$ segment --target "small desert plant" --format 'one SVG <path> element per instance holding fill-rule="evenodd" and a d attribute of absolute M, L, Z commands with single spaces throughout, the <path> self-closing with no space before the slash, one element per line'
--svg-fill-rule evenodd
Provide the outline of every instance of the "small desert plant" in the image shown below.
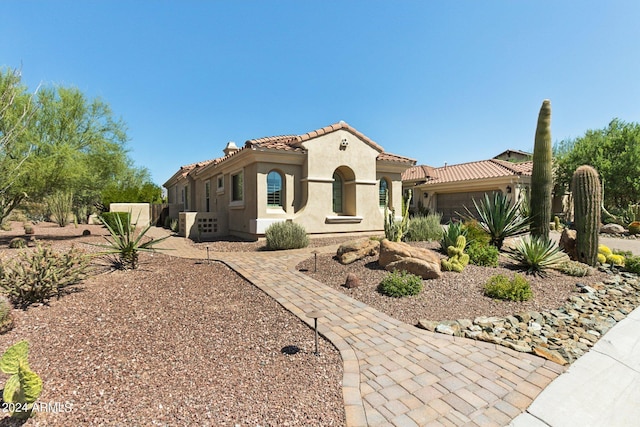
<path fill-rule="evenodd" d="M 170 230 L 177 233 L 179 230 L 179 223 L 178 219 L 171 219 L 170 222 Z"/>
<path fill-rule="evenodd" d="M 14 249 L 22 249 L 27 247 L 27 243 L 25 239 L 21 237 L 18 237 L 11 239 L 9 243 L 9 248 Z"/>
<path fill-rule="evenodd" d="M 131 227 L 131 212 L 104 212 L 99 216 L 99 220 L 108 228 L 116 229 L 117 225 L 118 218 L 122 225 L 127 227 Z"/>
<path fill-rule="evenodd" d="M 151 223 L 144 228 L 136 235 L 136 224 L 123 223 L 120 215 L 113 216 L 115 223 L 113 228 L 107 221 L 103 221 L 111 236 L 105 238 L 109 244 L 96 245 L 108 249 L 107 251 L 103 251 L 102 254 L 112 254 L 117 256 L 115 265 L 119 268 L 124 269 L 134 269 L 138 267 L 139 252 L 154 252 L 159 249 L 153 247 L 162 241 L 168 238 L 169 236 L 162 237 L 158 239 L 152 239 L 142 242 L 146 234 L 151 229 Z M 130 219 L 130 212 L 128 217 Z"/>
<path fill-rule="evenodd" d="M 462 223 L 458 222 L 449 222 L 447 226 L 443 228 L 443 233 L 441 241 L 440 240 L 441 251 L 446 254 L 449 246 L 455 246 L 458 237 L 462 235 L 466 238 L 468 233 L 467 229 L 463 227 Z M 468 239 L 466 243 L 469 243 Z"/>
<path fill-rule="evenodd" d="M 25 308 L 34 303 L 44 302 L 55 296 L 59 297 L 64 288 L 77 284 L 85 278 L 90 260 L 85 252 L 74 247 L 65 253 L 52 250 L 50 246 L 38 245 L 34 250 L 21 252 L 17 259 L 0 267 L 0 287 L 13 303 L 15 305 Z"/>
<path fill-rule="evenodd" d="M 440 223 L 441 219 L 441 214 L 437 213 L 438 214 L 430 214 L 426 216 L 415 216 L 409 220 L 408 230 L 404 240 L 408 241 L 438 241 L 441 239 L 443 232 L 442 227 Z"/>
<path fill-rule="evenodd" d="M 629 234 L 633 235 L 640 234 L 640 221 L 633 221 L 628 225 Z"/>
<path fill-rule="evenodd" d="M 68 224 L 70 215 L 72 214 L 73 204 L 73 193 L 68 191 L 58 191 L 47 197 L 46 201 L 48 209 L 51 213 L 53 219 L 59 226 L 63 227 Z"/>
<path fill-rule="evenodd" d="M 479 223 L 476 219 L 468 219 L 463 222 L 463 227 L 466 231 L 467 245 L 468 247 L 471 243 L 475 243 L 490 244 L 491 238 L 489 235 Z"/>
<path fill-rule="evenodd" d="M 484 290 L 485 295 L 497 299 L 516 301 L 528 301 L 533 295 L 529 283 L 524 277 L 516 273 L 511 280 L 504 275 L 498 275 L 492 276 L 486 284 Z"/>
<path fill-rule="evenodd" d="M 636 274 L 640 274 L 640 256 L 635 256 L 631 255 L 625 257 L 625 265 L 624 269 L 629 272 L 632 273 Z"/>
<path fill-rule="evenodd" d="M 601 243 L 598 247 L 597 261 L 602 264 L 607 263 L 617 266 L 624 266 L 625 262 L 625 256 L 622 254 L 615 254 L 606 246 Z"/>
<path fill-rule="evenodd" d="M 467 246 L 467 252 L 470 258 L 470 263 L 478 266 L 493 267 L 497 267 L 498 265 L 499 251 L 495 246 L 475 241 Z"/>
<path fill-rule="evenodd" d="M 554 241 L 528 236 L 519 241 L 509 255 L 513 259 L 519 263 L 526 271 L 529 274 L 545 275 L 545 269 L 554 268 L 566 261 L 568 257 L 558 246 Z"/>
<path fill-rule="evenodd" d="M 460 273 L 469 262 L 469 255 L 464 253 L 464 250 L 466 246 L 466 238 L 462 235 L 457 238 L 455 246 L 449 246 L 447 250 L 449 258 L 441 260 L 441 265 L 443 270 L 450 271 L 454 271 Z"/>
<path fill-rule="evenodd" d="M 566 261 L 558 265 L 555 269 L 567 275 L 575 277 L 582 277 L 591 275 L 594 269 L 586 264 L 575 261 Z"/>
<path fill-rule="evenodd" d="M 9 299 L 4 295 L 0 295 L 0 334 L 4 333 L 13 328 L 13 307 Z"/>
<path fill-rule="evenodd" d="M 403 198 L 402 209 L 402 218 L 399 222 L 395 220 L 395 208 L 389 209 L 388 204 L 388 189 L 385 195 L 384 220 L 384 227 L 385 237 L 392 242 L 400 242 L 404 237 L 408 230 L 409 220 L 409 207 L 412 195 L 413 194 L 409 191 L 407 198 Z"/>
<path fill-rule="evenodd" d="M 395 298 L 399 297 L 417 295 L 422 291 L 423 285 L 421 277 L 404 271 L 395 271 L 384 277 L 378 287 L 378 291 L 384 295 Z"/>
<path fill-rule="evenodd" d="M 499 192 L 495 192 L 491 200 L 486 192 L 480 203 L 473 201 L 479 217 L 479 224 L 490 235 L 490 243 L 501 250 L 503 243 L 506 238 L 527 232 L 530 223 L 529 219 L 520 215 L 520 201 L 513 204 L 507 196 Z M 467 214 L 472 218 L 471 212 L 467 209 Z"/>
<path fill-rule="evenodd" d="M 40 377 L 30 369 L 28 362 L 28 353 L 29 345 L 27 341 L 23 340 L 15 344 L 7 349 L 0 359 L 0 370 L 4 373 L 10 375 L 4 387 L 3 394 L 3 402 L 10 410 L 11 417 L 23 419 L 29 418 L 32 414 L 33 404 L 41 394 L 43 385 Z"/>
<path fill-rule="evenodd" d="M 310 243 L 305 229 L 302 225 L 288 221 L 271 224 L 265 231 L 266 244 L 267 250 L 280 250 L 304 248 Z"/>

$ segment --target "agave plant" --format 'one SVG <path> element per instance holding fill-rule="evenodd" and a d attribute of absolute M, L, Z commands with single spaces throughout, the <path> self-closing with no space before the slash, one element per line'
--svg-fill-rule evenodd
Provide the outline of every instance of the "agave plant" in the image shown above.
<path fill-rule="evenodd" d="M 522 266 L 528 274 L 544 276 L 546 269 L 556 268 L 560 268 L 561 265 L 569 260 L 568 255 L 560 249 L 558 245 L 552 240 L 548 240 L 543 238 L 527 236 L 519 241 L 508 255 Z"/>
<path fill-rule="evenodd" d="M 96 245 L 109 249 L 101 253 L 106 254 L 115 254 L 118 258 L 118 267 L 125 269 L 135 269 L 138 265 L 139 252 L 153 252 L 159 249 L 153 247 L 170 236 L 167 236 L 142 242 L 143 239 L 151 227 L 151 223 L 144 228 L 136 235 L 136 227 L 137 221 L 133 224 L 125 224 L 119 215 L 114 215 L 112 225 L 105 221 L 103 223 L 110 233 L 110 237 L 105 237 L 109 244 Z"/>
<path fill-rule="evenodd" d="M 491 236 L 490 244 L 501 249 L 506 238 L 522 234 L 528 231 L 530 221 L 528 217 L 523 217 L 520 213 L 520 202 L 512 203 L 508 197 L 500 192 L 495 192 L 492 199 L 486 194 L 479 204 L 473 199 L 474 205 L 478 213 L 480 226 Z M 469 218 L 473 218 L 473 214 L 465 207 Z"/>

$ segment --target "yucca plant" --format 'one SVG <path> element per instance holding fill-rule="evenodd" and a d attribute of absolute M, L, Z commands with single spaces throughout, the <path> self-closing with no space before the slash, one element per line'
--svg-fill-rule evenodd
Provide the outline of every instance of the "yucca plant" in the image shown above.
<path fill-rule="evenodd" d="M 545 276 L 545 269 L 558 268 L 569 259 L 566 253 L 562 251 L 554 241 L 547 239 L 537 237 L 527 236 L 519 241 L 508 255 L 511 258 L 518 262 L 520 266 L 524 268 L 528 274 Z"/>
<path fill-rule="evenodd" d="M 110 237 L 105 237 L 109 244 L 96 245 L 109 249 L 101 253 L 106 254 L 112 254 L 117 256 L 117 264 L 119 268 L 126 269 L 135 269 L 138 265 L 139 252 L 153 252 L 159 249 L 153 247 L 170 236 L 162 237 L 158 239 L 152 239 L 145 242 L 142 241 L 148 231 L 151 227 L 151 223 L 144 228 L 136 235 L 136 227 L 137 221 L 133 224 L 127 224 L 122 221 L 121 216 L 117 215 L 113 217 L 113 225 L 103 220 L 103 223 L 110 233 Z"/>
<path fill-rule="evenodd" d="M 506 238 L 518 235 L 527 232 L 530 223 L 529 218 L 521 216 L 520 211 L 520 202 L 512 203 L 508 197 L 500 192 L 495 192 L 492 199 L 485 193 L 484 197 L 479 204 L 474 198 L 473 202 L 479 216 L 479 222 L 481 226 L 490 236 L 490 244 L 501 249 Z M 469 218 L 473 218 L 473 214 L 465 207 Z"/>

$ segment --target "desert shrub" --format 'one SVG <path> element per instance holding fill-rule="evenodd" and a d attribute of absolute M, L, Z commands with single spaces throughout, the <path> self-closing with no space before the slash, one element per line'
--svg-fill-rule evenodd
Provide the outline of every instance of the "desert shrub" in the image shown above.
<path fill-rule="evenodd" d="M 170 222 L 170 230 L 173 232 L 177 233 L 179 230 L 179 223 L 178 219 L 171 219 Z"/>
<path fill-rule="evenodd" d="M 518 235 L 528 231 L 530 222 L 529 218 L 520 215 L 520 201 L 513 203 L 508 196 L 499 192 L 495 192 L 492 199 L 485 193 L 484 198 L 479 203 L 473 200 L 474 205 L 480 219 L 479 225 L 490 235 L 490 243 L 501 250 L 503 243 L 506 238 Z M 475 217 L 466 207 L 469 219 Z"/>
<path fill-rule="evenodd" d="M 447 254 L 448 248 L 450 246 L 455 246 L 459 236 L 467 237 L 467 230 L 463 227 L 462 223 L 456 222 L 449 222 L 447 226 L 443 227 L 443 233 L 442 238 L 440 241 L 441 251 L 445 254 Z"/>
<path fill-rule="evenodd" d="M 395 271 L 384 277 L 378 287 L 378 291 L 382 294 L 391 297 L 399 297 L 417 295 L 422 291 L 423 285 L 421 277 L 404 271 Z"/>
<path fill-rule="evenodd" d="M 12 239 L 11 239 L 9 243 L 9 248 L 14 249 L 22 249 L 27 247 L 27 243 L 25 239 L 21 237 L 16 237 Z"/>
<path fill-rule="evenodd" d="M 10 301 L 7 296 L 0 294 L 0 334 L 4 333 L 12 329 L 13 325 L 13 307 Z"/>
<path fill-rule="evenodd" d="M 136 269 L 138 265 L 139 252 L 154 252 L 157 250 L 154 246 L 170 236 L 162 237 L 158 239 L 151 239 L 144 242 L 145 236 L 151 227 L 151 223 L 137 233 L 136 232 L 136 224 L 130 224 L 129 221 L 125 222 L 122 221 L 122 215 L 115 215 L 113 218 L 115 223 L 113 227 L 106 221 L 104 223 L 110 233 L 110 237 L 106 239 L 108 244 L 96 245 L 108 249 L 101 254 L 116 255 L 115 264 L 119 269 Z M 130 218 L 130 212 L 125 217 L 126 219 Z"/>
<path fill-rule="evenodd" d="M 405 239 L 407 241 L 437 241 L 441 239 L 443 232 L 442 227 L 440 223 L 441 219 L 441 214 L 437 213 L 438 214 L 430 214 L 426 216 L 415 216 L 409 220 L 408 229 Z"/>
<path fill-rule="evenodd" d="M 629 272 L 636 274 L 640 274 L 640 256 L 635 256 L 631 255 L 625 257 L 625 265 L 624 269 Z"/>
<path fill-rule="evenodd" d="M 463 221 L 463 228 L 467 231 L 466 237 L 469 245 L 475 243 L 489 244 L 491 240 L 490 236 L 483 228 L 477 220 L 473 219 Z"/>
<path fill-rule="evenodd" d="M 18 258 L 0 267 L 0 287 L 13 303 L 14 305 L 25 308 L 34 303 L 44 302 L 55 296 L 59 297 L 65 288 L 76 284 L 83 280 L 86 276 L 90 260 L 88 255 L 82 250 L 72 247 L 65 253 L 52 250 L 50 246 L 39 245 L 32 251 L 24 251 L 19 254 Z"/>
<path fill-rule="evenodd" d="M 306 231 L 302 225 L 288 221 L 271 224 L 265 231 L 266 243 L 267 250 L 280 250 L 304 248 L 310 243 Z"/>
<path fill-rule="evenodd" d="M 569 260 L 562 263 L 558 265 L 555 269 L 559 271 L 564 274 L 575 277 L 582 277 L 591 275 L 593 272 L 593 268 L 586 264 L 577 261 L 573 261 Z"/>
<path fill-rule="evenodd" d="M 536 237 L 528 236 L 519 241 L 509 255 L 513 259 L 519 263 L 520 267 L 524 268 L 528 274 L 533 274 L 543 276 L 545 275 L 545 270 L 558 267 L 559 265 L 568 260 L 568 256 L 558 246 L 554 241 Z"/>
<path fill-rule="evenodd" d="M 73 207 L 73 193 L 68 191 L 58 191 L 47 197 L 46 200 L 47 207 L 51 214 L 53 219 L 59 226 L 63 227 L 67 225 L 69 221 L 69 217 L 71 216 Z"/>
<path fill-rule="evenodd" d="M 528 301 L 533 295 L 529 283 L 524 277 L 518 274 L 514 274 L 514 276 L 511 280 L 504 275 L 499 274 L 491 277 L 485 286 L 484 292 L 486 296 L 497 299 L 516 301 Z"/>
<path fill-rule="evenodd" d="M 489 267 L 497 267 L 498 265 L 499 251 L 495 246 L 477 241 L 473 241 L 467 248 L 467 253 L 470 258 L 470 262 L 475 265 Z"/>
<path fill-rule="evenodd" d="M 131 228 L 131 212 L 103 212 L 99 217 L 102 223 L 108 228 L 114 229 L 118 227 L 118 219 L 122 225 Z"/>

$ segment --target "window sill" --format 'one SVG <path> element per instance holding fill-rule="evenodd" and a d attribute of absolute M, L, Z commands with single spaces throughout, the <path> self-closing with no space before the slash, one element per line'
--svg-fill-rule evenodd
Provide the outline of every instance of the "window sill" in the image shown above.
<path fill-rule="evenodd" d="M 359 216 L 347 216 L 339 215 L 337 216 L 327 216 L 325 219 L 325 223 L 332 224 L 344 224 L 361 223 L 363 219 L 363 217 Z"/>
<path fill-rule="evenodd" d="M 230 201 L 229 208 L 232 209 L 244 209 L 245 205 L 244 206 L 244 201 L 232 201 L 231 203 Z"/>

